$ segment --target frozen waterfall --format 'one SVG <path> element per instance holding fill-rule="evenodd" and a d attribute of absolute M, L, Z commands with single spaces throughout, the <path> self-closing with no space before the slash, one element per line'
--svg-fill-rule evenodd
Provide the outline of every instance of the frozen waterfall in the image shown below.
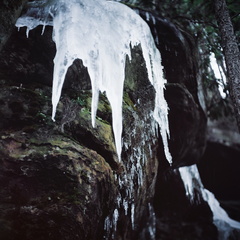
<path fill-rule="evenodd" d="M 156 47 L 152 36 L 149 27 L 141 17 L 128 7 L 118 2 L 102 0 L 51 0 L 47 1 L 34 1 L 29 4 L 29 8 L 25 15 L 21 16 L 16 23 L 16 27 L 27 27 L 27 36 L 31 30 L 39 25 L 43 25 L 43 32 L 45 24 L 53 26 L 53 39 L 56 44 L 57 51 L 54 61 L 54 68 L 52 98 L 52 106 L 53 104 L 52 117 L 54 121 L 56 110 L 61 94 L 62 88 L 67 71 L 75 59 L 82 59 L 83 63 L 87 68 L 90 76 L 92 88 L 92 124 L 94 127 L 98 101 L 99 91 L 105 92 L 112 109 L 113 126 L 116 148 L 120 160 L 121 157 L 122 145 L 121 139 L 122 131 L 122 107 L 123 87 L 125 75 L 125 61 L 127 54 L 131 60 L 131 47 L 141 44 L 142 51 L 146 64 L 149 79 L 156 91 L 155 104 L 155 108 L 152 115 L 159 125 L 164 145 L 165 155 L 171 165 L 172 159 L 168 147 L 167 139 L 169 134 L 168 119 L 168 107 L 163 94 L 165 81 L 163 74 L 160 54 Z"/>

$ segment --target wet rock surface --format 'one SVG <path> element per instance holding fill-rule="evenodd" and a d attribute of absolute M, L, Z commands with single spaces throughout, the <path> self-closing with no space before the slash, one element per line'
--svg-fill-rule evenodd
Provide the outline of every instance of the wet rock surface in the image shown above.
<path fill-rule="evenodd" d="M 126 197 L 126 190 L 118 185 L 117 176 L 126 175 L 126 171 L 133 169 L 135 162 L 131 162 L 131 148 L 137 149 L 142 133 L 151 122 L 151 119 L 146 119 L 146 115 L 154 106 L 154 92 L 147 78 L 146 69 L 139 64 L 143 59 L 140 47 L 132 51 L 136 59 L 128 65 L 129 81 L 125 88 L 123 111 L 124 115 L 124 130 L 123 134 L 124 142 L 128 142 L 129 146 L 124 145 L 124 151 L 122 157 L 123 164 L 120 164 L 116 153 L 111 125 L 111 108 L 105 95 L 101 93 L 95 128 L 91 125 L 91 88 L 88 73 L 81 61 L 75 61 L 68 72 L 57 114 L 55 124 L 51 119 L 51 93 L 52 55 L 55 49 L 50 37 L 51 29 L 47 27 L 45 36 L 40 35 L 41 27 L 30 32 L 30 37 L 26 39 L 24 31 L 14 33 L 2 52 L 1 85 L 1 107 L 0 114 L 2 118 L 1 127 L 1 179 L 3 189 L 2 194 L 2 206 L 5 210 L 0 217 L 4 222 L 1 233 L 11 239 L 101 239 L 107 234 L 104 230 L 104 223 L 107 216 L 112 214 L 117 205 L 116 200 L 120 192 L 121 196 Z M 131 190 L 134 203 L 136 226 L 146 213 L 149 200 L 153 198 L 158 162 L 156 155 L 156 146 L 152 145 L 153 150 L 146 155 L 146 162 L 143 177 L 137 174 L 128 181 L 135 181 L 136 190 Z M 115 237 L 122 236 L 126 239 L 132 239 L 138 235 L 137 231 L 132 231 L 131 213 L 129 208 L 127 215 L 122 207 L 119 211 L 119 227 Z M 133 76 L 133 70 L 138 67 L 139 76 Z M 18 35 L 21 42 L 15 42 Z M 21 200 L 16 199 L 17 194 Z M 150 91 L 145 91 L 146 86 Z M 9 235 L 13 227 L 14 231 Z"/>
<path fill-rule="evenodd" d="M 195 197 L 192 201 L 186 197 L 184 186 L 179 173 L 177 169 L 172 171 L 162 171 L 159 167 L 159 172 L 156 184 L 156 191 L 154 201 L 154 205 L 156 212 L 157 220 L 156 239 L 212 239 L 218 239 L 218 235 L 217 228 L 212 224 L 213 218 L 212 212 L 206 202 L 202 199 L 202 195 L 198 188 L 195 189 Z"/>
<path fill-rule="evenodd" d="M 198 204 L 191 205 L 185 194 L 185 190 L 179 174 L 175 174 L 175 168 L 196 163 L 203 153 L 205 146 L 206 119 L 198 101 L 194 49 L 189 38 L 184 38 L 175 26 L 159 18 L 156 24 L 160 48 L 165 72 L 168 82 L 165 95 L 170 107 L 169 118 L 171 137 L 169 143 L 174 163 L 171 169 L 164 156 L 160 138 L 146 137 L 143 142 L 142 137 L 152 126 L 149 112 L 154 109 L 154 91 L 148 79 L 140 47 L 132 48 L 132 61 L 127 61 L 123 103 L 123 143 L 122 164 L 118 161 L 115 149 L 111 125 L 111 109 L 105 95 L 101 93 L 95 128 L 91 126 L 91 86 L 87 70 L 80 60 L 76 60 L 68 71 L 61 99 L 59 104 L 55 124 L 51 119 L 51 90 L 53 66 L 53 59 L 56 49 L 51 39 L 52 29 L 47 26 L 43 35 L 41 26 L 31 31 L 28 39 L 24 30 L 15 30 L 0 53 L 0 114 L 1 118 L 0 127 L 0 181 L 1 187 L 0 218 L 1 224 L 0 235 L 9 240 L 51 239 L 101 239 L 105 237 L 117 239 L 152 239 L 151 228 L 156 230 L 156 239 L 216 239 L 217 234 L 212 222 L 212 215 L 206 203 L 202 201 Z M 113 212 L 118 208 L 118 219 L 116 224 Z M 112 224 L 112 230 L 108 233 L 106 223 Z M 128 201 L 128 209 L 124 208 L 122 200 Z M 134 212 L 134 224 L 131 218 Z M 124 181 L 121 188 L 119 182 Z M 118 201 L 122 202 L 119 208 Z M 137 168 L 137 164 L 143 167 Z"/>
<path fill-rule="evenodd" d="M 109 152 L 110 157 L 114 158 L 115 150 L 113 143 L 112 133 L 110 125 L 98 120 L 96 129 L 92 133 L 88 128 L 91 122 L 90 112 L 78 104 L 63 98 L 59 108 L 58 124 L 51 121 L 50 87 L 34 83 L 17 81 L 9 79 L 1 79 L 1 128 L 0 152 L 1 156 L 0 172 L 1 186 L 1 236 L 5 239 L 96 239 L 100 236 L 103 236 L 104 220 L 111 211 L 115 204 L 116 192 L 117 187 L 113 174 L 117 167 L 113 170 L 98 150 L 76 140 L 75 135 L 71 136 L 67 128 L 74 119 L 77 125 L 80 118 L 82 123 L 79 128 L 78 133 L 83 135 L 88 131 L 90 137 L 94 136 L 96 142 L 95 147 L 100 142 L 99 148 Z M 76 110 L 74 117 L 70 114 L 72 110 Z"/>
<path fill-rule="evenodd" d="M 173 158 L 173 167 L 177 167 L 191 165 L 198 162 L 205 149 L 206 145 L 207 118 L 200 104 L 198 96 L 198 57 L 195 44 L 193 38 L 187 33 L 179 29 L 169 21 L 157 15 L 140 11 L 140 15 L 148 22 L 157 46 L 161 53 L 165 76 L 168 82 L 166 85 L 165 97 L 169 106 L 169 113 L 170 135 L 169 145 Z"/>
<path fill-rule="evenodd" d="M 240 189 L 238 184 L 239 180 L 240 156 L 240 138 L 239 134 L 231 129 L 224 129 L 219 126 L 214 125 L 210 124 L 208 128 L 208 138 L 206 150 L 201 160 L 198 165 L 199 171 L 204 185 L 208 189 L 215 194 L 220 203 L 228 213 L 230 217 L 239 221 L 240 219 L 240 208 L 239 204 L 240 198 Z"/>
<path fill-rule="evenodd" d="M 113 178 L 110 167 L 99 154 L 89 149 L 85 148 L 62 136 L 53 135 L 49 136 L 50 132 L 44 133 L 32 133 L 21 131 L 13 133 L 11 136 L 2 134 L 1 147 L 1 223 L 1 236 L 7 239 L 96 239 L 99 234 L 99 228 L 103 229 L 102 223 L 108 211 L 109 207 L 113 204 L 114 189 Z"/>
<path fill-rule="evenodd" d="M 25 3 L 26 5 L 27 0 L 2 0 L 0 3 L 0 23 L 1 21 L 0 30 L 0 52 L 2 48 L 7 41 L 10 35 L 14 28 L 15 23 L 17 19 L 20 15 L 22 10 L 23 10 Z"/>
<path fill-rule="evenodd" d="M 195 102 L 193 97 L 191 93 L 185 88 L 181 84 L 175 83 L 167 84 L 166 88 L 166 92 L 165 96 L 168 103 L 169 109 L 169 123 L 171 127 L 170 130 L 171 137 L 169 143 L 170 151 L 173 157 L 174 162 L 173 165 L 174 168 L 178 167 L 191 165 L 197 163 L 205 150 L 206 144 L 206 124 L 207 120 L 205 114 L 200 106 Z"/>

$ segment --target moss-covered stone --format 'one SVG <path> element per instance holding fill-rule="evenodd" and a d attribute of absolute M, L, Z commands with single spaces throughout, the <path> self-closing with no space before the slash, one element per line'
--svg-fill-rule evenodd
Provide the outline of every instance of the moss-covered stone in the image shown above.
<path fill-rule="evenodd" d="M 107 216 L 110 220 L 116 207 L 119 215 L 116 233 L 112 225 L 112 230 L 116 239 L 149 239 L 149 222 L 152 218 L 149 203 L 156 199 L 155 210 L 159 198 L 165 200 L 166 213 L 171 208 L 167 201 L 169 192 L 159 192 L 158 187 L 167 186 L 158 179 L 167 179 L 169 167 L 164 157 L 161 141 L 156 135 L 147 135 L 154 128 L 150 114 L 154 107 L 155 91 L 149 81 L 140 46 L 133 48 L 131 61 L 127 59 L 126 64 L 123 103 L 123 149 L 120 164 L 116 152 L 112 130 L 111 107 L 104 93 L 100 94 L 95 128 L 92 127 L 91 114 L 91 85 L 89 75 L 81 60 L 76 60 L 68 70 L 56 116 L 56 122 L 51 121 L 51 90 L 53 67 L 52 60 L 56 51 L 52 38 L 52 28 L 47 26 L 43 35 L 41 35 L 42 28 L 38 27 L 26 38 L 24 29 L 14 31 L 0 54 L 0 207 L 0 236 L 7 240 L 60 240 L 64 239 L 75 240 L 93 240 L 104 239 L 104 222 Z M 165 90 L 172 109 L 178 110 L 179 104 L 185 102 L 182 120 L 190 116 L 193 124 L 200 115 L 196 108 L 200 107 L 196 99 L 194 73 L 193 66 L 185 63 L 173 53 L 169 53 L 165 50 L 164 54 L 165 74 L 174 82 L 173 72 L 177 68 L 177 81 L 181 81 L 183 89 L 175 86 L 176 94 L 172 94 L 170 87 Z M 181 140 L 185 142 L 176 151 L 176 160 L 184 150 L 183 157 L 175 164 L 185 164 L 192 152 L 199 153 L 198 144 L 189 145 L 187 131 L 181 131 Z M 169 115 L 172 141 L 178 138 L 178 133 L 171 125 L 178 116 L 176 111 Z M 168 34 L 176 35 L 176 29 L 159 18 L 157 24 L 165 28 Z M 174 178 L 173 185 L 185 196 L 183 186 L 178 183 L 182 180 L 178 176 Z M 161 46 L 164 52 L 165 43 L 173 49 L 176 44 L 177 38 L 172 42 L 166 37 Z M 161 228 L 163 223 L 158 211 L 158 228 L 169 233 L 172 229 Z M 134 205 L 134 213 L 135 229 L 132 228 L 132 209 Z M 191 67 L 189 76 L 181 75 L 186 73 L 186 66 Z M 201 129 L 195 126 L 194 134 L 199 134 Z M 127 211 L 123 206 L 123 200 L 129 205 Z M 181 92 L 195 95 L 188 98 Z M 187 57 L 190 52 L 178 55 Z M 178 229 L 175 219 L 172 225 Z M 174 198 L 181 205 L 181 200 Z M 168 239 L 167 235 L 160 240 Z M 172 216 L 167 215 L 170 222 Z M 178 41 L 178 46 L 183 46 Z M 191 111 L 186 110 L 191 106 Z M 185 84 L 189 90 L 185 90 Z M 161 32 L 162 37 L 166 34 Z M 107 233 L 110 237 L 112 232 Z"/>
<path fill-rule="evenodd" d="M 116 189 L 112 171 L 110 167 L 102 157 L 96 152 L 80 145 L 72 140 L 60 135 L 34 134 L 25 133 L 20 131 L 9 136 L 2 136 L 0 143 L 1 149 L 0 180 L 1 178 L 1 198 L 6 200 L 6 204 L 1 203 L 5 208 L 0 217 L 3 220 L 9 218 L 9 213 L 15 216 L 14 220 L 10 218 L 10 222 L 6 222 L 2 227 L 1 234 L 6 234 L 8 230 L 21 221 L 21 229 L 14 229 L 11 239 L 18 239 L 19 235 L 25 237 L 24 239 L 43 239 L 43 237 L 50 239 L 56 239 L 56 234 L 61 239 L 65 238 L 64 235 L 68 233 L 73 239 L 78 239 L 79 236 L 86 235 L 91 239 L 100 230 L 97 228 L 93 231 L 92 226 L 102 222 L 108 213 L 108 206 L 114 204 L 114 198 Z M 66 228 L 67 222 L 73 224 L 70 229 Z M 61 229 L 57 234 L 54 225 Z M 36 236 L 36 227 L 41 235 Z M 48 235 L 53 234 L 54 238 Z"/>

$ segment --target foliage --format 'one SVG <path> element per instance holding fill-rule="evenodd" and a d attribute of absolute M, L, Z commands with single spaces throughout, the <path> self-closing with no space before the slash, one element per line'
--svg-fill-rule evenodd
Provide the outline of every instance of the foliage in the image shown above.
<path fill-rule="evenodd" d="M 220 39 L 217 36 L 217 40 L 213 40 L 218 32 L 217 27 L 214 11 L 214 5 L 212 0 L 137 0 L 133 1 L 129 0 L 123 0 L 122 2 L 138 7 L 148 8 L 150 10 L 154 10 L 165 17 L 170 18 L 174 23 L 181 24 L 189 29 L 193 33 L 199 37 L 200 32 L 202 29 L 207 35 L 211 41 L 210 45 L 216 48 L 216 44 L 219 46 Z M 233 25 L 238 41 L 239 43 L 240 37 L 240 5 L 238 0 L 226 0 Z"/>
<path fill-rule="evenodd" d="M 219 85 L 223 85 L 223 90 L 226 94 L 226 98 L 223 100 L 219 94 L 218 101 L 214 98 L 207 97 L 209 108 L 206 110 L 209 112 L 209 116 L 214 118 L 221 115 L 231 114 L 232 107 L 227 104 L 231 104 L 228 87 L 221 79 L 216 79 L 210 67 L 210 63 L 209 58 L 211 53 L 214 53 L 218 64 L 222 69 L 226 76 L 226 70 L 224 56 L 222 51 L 220 34 L 219 33 L 214 11 L 214 1 L 210 0 L 142 0 L 130 1 L 126 0 L 125 3 L 132 4 L 138 7 L 147 8 L 148 10 L 155 11 L 164 17 L 168 18 L 182 29 L 191 33 L 199 47 L 200 63 L 200 67 L 203 79 L 202 79 L 204 86 L 208 89 L 205 89 L 207 95 L 213 88 L 217 90 Z M 240 44 L 240 5 L 238 0 L 226 0 L 226 1 L 232 21 L 238 43 Z M 213 109 L 215 105 L 217 109 Z M 218 110 L 222 107 L 221 111 Z"/>

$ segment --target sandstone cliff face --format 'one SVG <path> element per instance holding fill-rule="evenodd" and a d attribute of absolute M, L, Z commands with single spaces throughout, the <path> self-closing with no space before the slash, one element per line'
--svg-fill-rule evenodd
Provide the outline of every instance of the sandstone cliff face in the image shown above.
<path fill-rule="evenodd" d="M 52 60 L 55 54 L 55 46 L 51 39 L 52 29 L 48 26 L 42 36 L 40 27 L 30 32 L 30 38 L 26 38 L 24 29 L 14 31 L 1 52 L 0 69 L 0 136 L 0 173 L 1 191 L 0 206 L 2 210 L 0 214 L 1 225 L 0 234 L 5 239 L 37 239 L 105 239 L 153 239 L 152 231 L 157 232 L 156 239 L 168 239 L 172 234 L 180 239 L 216 239 L 216 230 L 212 223 L 212 215 L 206 203 L 191 205 L 187 198 L 179 174 L 169 166 L 164 156 L 160 138 L 153 135 L 149 129 L 153 128 L 149 113 L 154 107 L 155 92 L 148 79 L 140 47 L 132 48 L 132 61 L 127 61 L 123 103 L 123 150 L 121 163 L 117 160 L 111 125 L 111 109 L 105 95 L 101 93 L 95 128 L 91 127 L 91 86 L 87 70 L 80 60 L 76 60 L 68 71 L 55 123 L 51 119 L 51 85 L 53 64 Z M 166 87 L 166 97 L 170 110 L 169 115 L 171 138 L 169 142 L 171 152 L 173 156 L 173 168 L 196 163 L 203 153 L 205 146 L 206 118 L 197 99 L 197 74 L 194 47 L 188 37 L 184 36 L 175 26 L 160 18 L 156 18 L 157 34 L 166 76 L 169 82 Z M 180 234 L 183 226 L 187 226 L 184 233 Z"/>

